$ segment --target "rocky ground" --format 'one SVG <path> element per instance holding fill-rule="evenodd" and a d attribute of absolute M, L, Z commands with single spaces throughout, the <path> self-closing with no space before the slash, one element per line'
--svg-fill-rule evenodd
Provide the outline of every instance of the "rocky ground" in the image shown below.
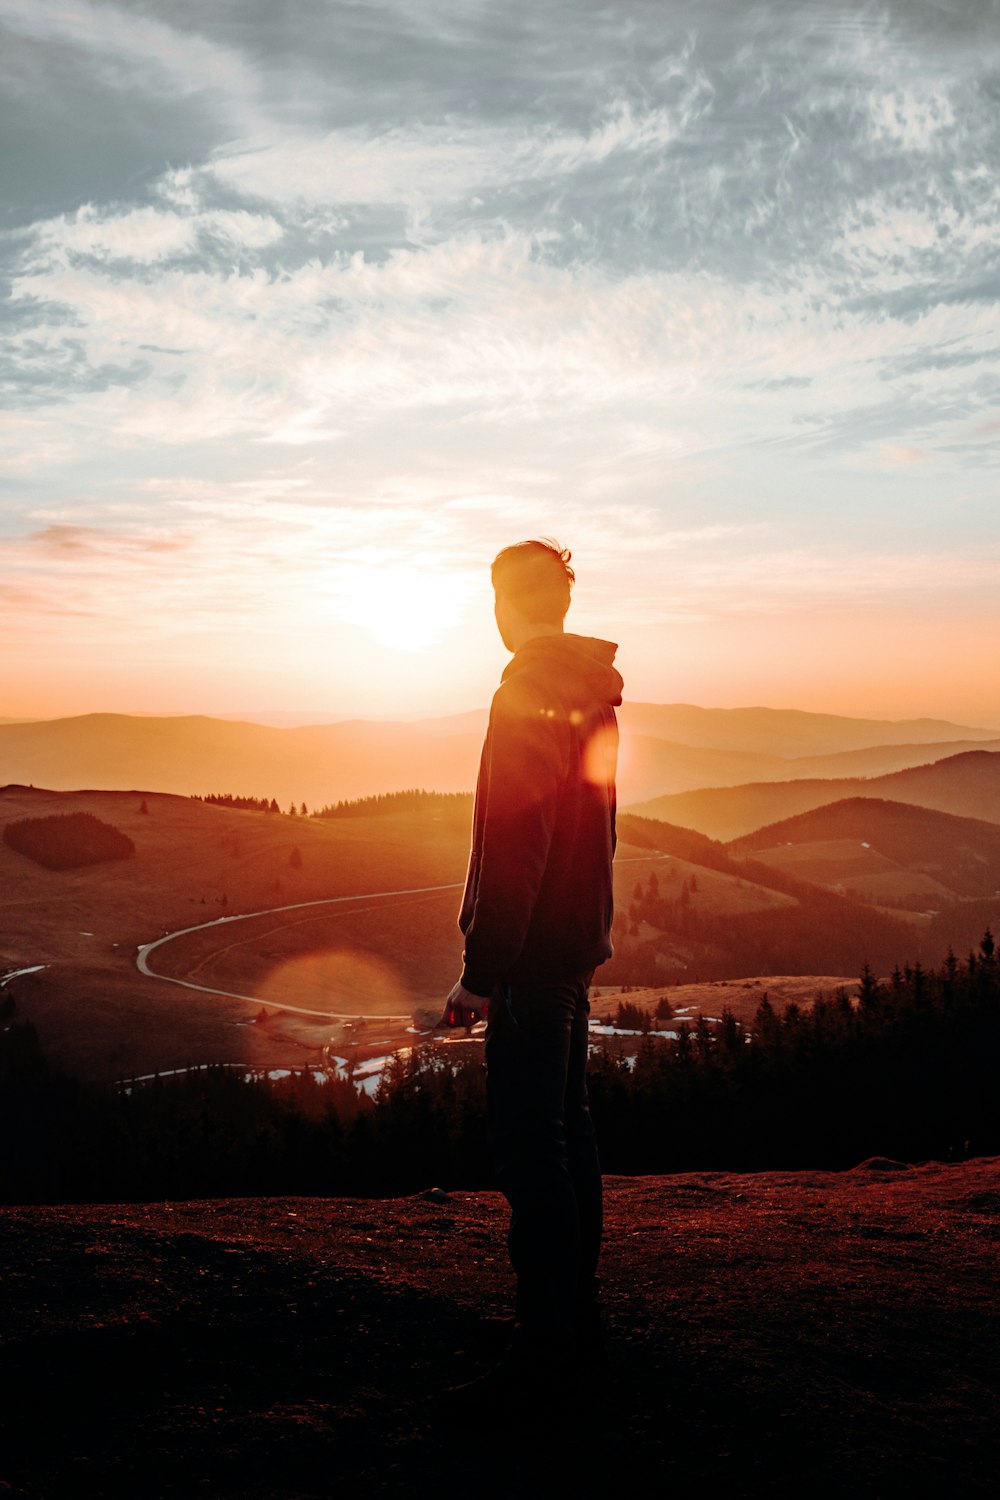
<path fill-rule="evenodd" d="M 491 1419 L 458 1431 L 442 1419 L 445 1388 L 486 1368 L 502 1342 L 511 1283 L 504 1250 L 505 1208 L 496 1193 L 459 1193 L 395 1199 L 282 1199 L 1 1209 L 0 1241 L 3 1269 L 0 1494 L 54 1500 L 62 1496 L 253 1497 L 292 1500 L 329 1495 L 603 1495 L 656 1483 L 668 1493 L 787 1496 L 996 1495 L 1000 1460 L 1000 1321 L 995 1292 L 1000 1213 L 1000 1158 L 954 1165 L 869 1162 L 847 1173 L 706 1174 L 607 1180 L 606 1298 L 611 1345 L 609 1363 L 574 1424 L 513 1430 Z"/>

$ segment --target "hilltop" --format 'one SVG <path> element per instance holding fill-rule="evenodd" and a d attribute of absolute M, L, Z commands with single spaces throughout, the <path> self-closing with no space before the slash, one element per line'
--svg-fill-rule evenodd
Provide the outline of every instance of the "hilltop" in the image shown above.
<path fill-rule="evenodd" d="M 493 1192 L 437 1192 L 396 1199 L 248 1199 L 0 1210 L 8 1298 L 0 1315 L 6 1396 L 2 1417 L 4 1493 L 30 1500 L 58 1494 L 141 1494 L 151 1500 L 198 1494 L 304 1500 L 331 1494 L 606 1498 L 622 1489 L 743 1496 L 808 1494 L 821 1500 L 923 1494 L 991 1495 L 1000 1461 L 1000 1320 L 994 1295 L 996 1238 L 1000 1231 L 1000 1160 L 911 1165 L 874 1158 L 846 1172 L 701 1173 L 606 1180 L 606 1239 L 602 1266 L 610 1345 L 607 1372 L 592 1379 L 575 1434 L 534 1433 L 530 1468 L 516 1439 L 499 1443 L 479 1431 L 443 1426 L 443 1389 L 486 1368 L 502 1346 L 511 1295 L 504 1202 Z"/>
<path fill-rule="evenodd" d="M 890 906 L 914 905 L 919 911 L 929 904 L 1000 895 L 1000 825 L 876 798 L 853 798 L 839 801 L 755 831 L 728 846 L 734 854 L 745 852 L 772 868 L 786 870 L 808 880 Z"/>

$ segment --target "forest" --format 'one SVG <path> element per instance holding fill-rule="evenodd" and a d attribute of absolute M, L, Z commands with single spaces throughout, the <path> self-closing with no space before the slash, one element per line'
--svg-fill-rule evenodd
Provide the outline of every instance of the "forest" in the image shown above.
<path fill-rule="evenodd" d="M 25 818 L 7 823 L 3 831 L 4 842 L 15 851 L 52 870 L 67 870 L 112 860 L 128 858 L 135 854 L 135 845 L 129 837 L 113 826 L 88 813 L 77 812 L 43 817 Z"/>
<path fill-rule="evenodd" d="M 749 1028 L 724 1011 L 719 1024 L 680 1025 L 674 1038 L 651 1031 L 629 1059 L 609 1037 L 591 1059 L 590 1092 L 604 1171 L 626 1174 L 716 1170 L 844 1169 L 875 1155 L 906 1161 L 1000 1154 L 1000 967 L 990 931 L 964 961 L 951 954 L 935 969 L 909 964 L 881 981 L 865 966 L 855 993 L 777 1012 L 765 995 Z M 125 1201 L 244 1195 L 392 1195 L 428 1188 L 487 1188 L 493 1184 L 486 1143 L 484 1072 L 481 1053 L 458 1064 L 431 1043 L 392 1060 L 371 1100 L 343 1078 L 320 1083 L 307 1071 L 274 1081 L 215 1067 L 128 1088 L 85 1085 L 50 1068 L 32 1024 L 20 1021 L 9 997 L 0 1008 L 0 1129 L 8 1146 L 0 1162 L 0 1202 Z"/>

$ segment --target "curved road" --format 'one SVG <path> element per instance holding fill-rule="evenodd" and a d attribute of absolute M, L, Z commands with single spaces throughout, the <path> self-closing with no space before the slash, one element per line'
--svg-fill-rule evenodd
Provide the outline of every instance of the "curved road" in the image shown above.
<path fill-rule="evenodd" d="M 136 961 L 139 971 L 145 976 L 200 992 L 258 1004 L 266 1004 L 283 1011 L 330 1020 L 349 1020 L 357 1016 L 358 1012 L 336 1013 L 298 1006 L 260 996 L 227 991 L 158 973 L 149 967 L 149 956 L 158 948 L 180 937 L 216 926 L 251 920 L 278 913 L 366 900 L 385 900 L 392 898 L 435 893 L 464 888 L 464 880 L 436 886 L 340 896 L 258 910 L 250 913 L 224 916 L 169 933 L 138 948 Z M 616 863 L 656 861 L 671 858 L 659 851 L 650 851 L 649 855 L 631 856 Z M 408 1014 L 395 1016 L 386 1015 L 372 1018 L 382 1021 L 408 1021 L 412 1018 Z"/>
<path fill-rule="evenodd" d="M 278 913 L 366 900 L 377 900 L 433 893 L 462 888 L 464 881 L 435 886 L 371 893 L 358 893 L 353 895 L 322 899 L 254 911 L 250 913 L 224 916 L 169 933 L 156 940 L 139 946 L 136 959 L 138 969 L 145 976 L 204 993 L 267 1005 L 289 1012 L 333 1021 L 353 1019 L 359 1012 L 338 1013 L 307 1008 L 260 996 L 231 992 L 158 973 L 150 968 L 148 958 L 156 949 L 180 937 L 216 926 L 251 920 Z M 372 1017 L 380 1021 L 410 1021 L 411 1015 Z"/>

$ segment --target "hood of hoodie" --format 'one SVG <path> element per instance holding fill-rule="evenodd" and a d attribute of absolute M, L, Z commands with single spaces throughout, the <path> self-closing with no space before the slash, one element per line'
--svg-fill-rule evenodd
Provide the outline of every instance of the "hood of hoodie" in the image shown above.
<path fill-rule="evenodd" d="M 567 633 L 537 637 L 529 641 L 517 651 L 502 673 L 502 681 L 507 682 L 523 673 L 537 680 L 551 682 L 555 689 L 581 691 L 592 700 L 616 706 L 622 702 L 623 678 L 613 665 L 618 646 L 613 642 Z"/>

